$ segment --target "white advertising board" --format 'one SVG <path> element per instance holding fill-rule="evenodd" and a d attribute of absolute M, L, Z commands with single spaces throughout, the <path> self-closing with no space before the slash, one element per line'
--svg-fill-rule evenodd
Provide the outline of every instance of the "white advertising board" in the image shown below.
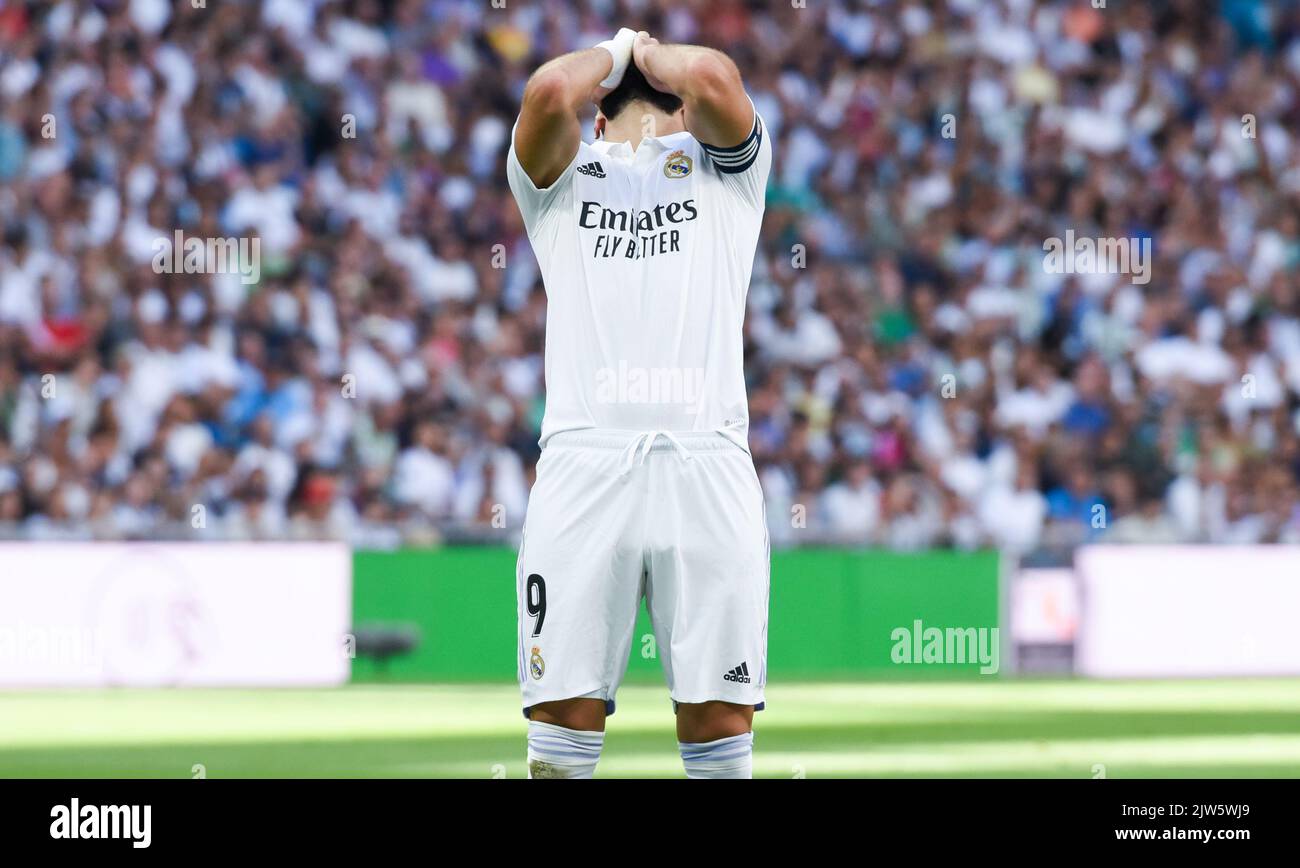
<path fill-rule="evenodd" d="M 1078 673 L 1106 677 L 1141 677 L 1253 675 L 1299 675 L 1300 667 L 1300 546 L 1088 546 L 1076 552 L 1075 565 L 1082 585 L 1082 613 L 1076 657 Z"/>
<path fill-rule="evenodd" d="M 0 688 L 59 686 L 323 686 L 345 683 L 351 672 L 345 641 L 351 619 L 351 553 L 343 544 L 57 543 L 0 543 Z"/>

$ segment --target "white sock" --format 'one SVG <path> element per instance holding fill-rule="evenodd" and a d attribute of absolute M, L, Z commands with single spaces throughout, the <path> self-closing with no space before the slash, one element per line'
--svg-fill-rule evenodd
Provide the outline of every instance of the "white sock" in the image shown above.
<path fill-rule="evenodd" d="M 604 733 L 597 731 L 581 731 L 531 720 L 528 725 L 528 778 L 562 778 L 581 779 L 592 778 L 603 745 Z"/>
<path fill-rule="evenodd" d="M 752 779 L 752 760 L 753 732 L 704 743 L 692 743 L 678 742 L 687 777 L 691 779 Z"/>

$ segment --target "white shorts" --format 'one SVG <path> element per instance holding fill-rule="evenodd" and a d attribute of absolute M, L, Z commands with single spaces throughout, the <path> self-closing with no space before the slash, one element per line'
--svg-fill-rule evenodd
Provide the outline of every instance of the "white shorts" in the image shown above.
<path fill-rule="evenodd" d="M 542 702 L 581 697 L 603 699 L 612 714 L 615 694 L 627 667 L 640 600 L 645 597 L 671 698 L 678 704 L 719 700 L 762 708 L 764 697 L 769 579 L 769 552 L 762 491 L 749 454 L 722 434 L 609 431 L 594 429 L 553 434 L 543 451 L 530 497 L 517 566 L 519 630 L 519 676 L 525 709 Z"/>

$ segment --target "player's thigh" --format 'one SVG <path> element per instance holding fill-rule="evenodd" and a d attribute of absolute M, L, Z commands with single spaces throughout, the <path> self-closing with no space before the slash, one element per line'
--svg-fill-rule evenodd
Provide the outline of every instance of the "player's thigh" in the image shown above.
<path fill-rule="evenodd" d="M 769 558 L 762 494 L 749 457 L 739 450 L 734 454 L 706 454 L 665 474 L 676 479 L 667 489 L 672 510 L 662 510 L 656 548 L 652 549 L 647 595 L 658 651 L 674 700 L 680 703 L 724 702 L 752 706 L 762 704 L 765 677 Z"/>
<path fill-rule="evenodd" d="M 605 700 L 623 673 L 618 660 L 626 660 L 637 609 L 642 571 L 641 553 L 630 538 L 629 527 L 635 514 L 636 495 L 625 478 L 618 477 L 616 454 L 584 454 L 577 450 L 547 451 L 539 465 L 538 477 L 531 495 L 517 566 L 517 591 L 519 626 L 519 675 L 526 706 L 599 694 Z"/>

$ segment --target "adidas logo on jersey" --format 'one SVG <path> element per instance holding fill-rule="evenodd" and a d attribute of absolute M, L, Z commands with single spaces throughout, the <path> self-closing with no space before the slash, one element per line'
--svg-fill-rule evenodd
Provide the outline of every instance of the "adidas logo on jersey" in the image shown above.
<path fill-rule="evenodd" d="M 741 664 L 730 671 L 723 676 L 725 680 L 741 683 L 752 683 L 746 661 Z"/>
<path fill-rule="evenodd" d="M 579 166 L 577 170 L 579 173 L 601 179 L 605 178 L 606 174 L 603 169 L 602 165 L 598 161 Z"/>

